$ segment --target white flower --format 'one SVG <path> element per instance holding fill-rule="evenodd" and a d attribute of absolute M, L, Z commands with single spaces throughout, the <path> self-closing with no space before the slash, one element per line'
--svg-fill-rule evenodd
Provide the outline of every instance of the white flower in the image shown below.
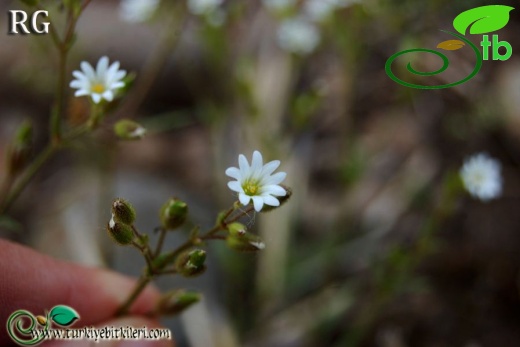
<path fill-rule="evenodd" d="M 346 7 L 352 5 L 361 1 L 362 0 L 307 0 L 304 6 L 305 13 L 308 18 L 314 21 L 320 22 L 324 20 L 332 14 L 337 9 Z"/>
<path fill-rule="evenodd" d="M 264 204 L 272 206 L 279 206 L 280 202 L 276 197 L 285 196 L 287 193 L 285 189 L 279 185 L 286 177 L 285 171 L 272 174 L 280 164 L 280 160 L 275 160 L 263 165 L 263 160 L 260 152 L 254 151 L 252 158 L 251 167 L 243 154 L 239 155 L 239 168 L 233 167 L 228 168 L 225 173 L 232 178 L 237 179 L 228 183 L 228 187 L 233 191 L 238 192 L 239 200 L 243 205 L 248 205 L 252 199 L 254 208 L 258 213 L 262 209 Z"/>
<path fill-rule="evenodd" d="M 77 70 L 73 72 L 73 75 L 76 79 L 70 82 L 70 87 L 78 89 L 75 93 L 77 97 L 86 95 L 90 95 L 94 103 L 98 103 L 103 99 L 108 101 L 112 101 L 114 97 L 114 90 L 124 87 L 125 83 L 121 80 L 126 76 L 126 71 L 122 70 L 119 70 L 120 63 L 117 61 L 113 63 L 109 66 L 109 58 L 105 56 L 98 61 L 95 71 L 93 68 L 88 62 L 83 61 L 80 65 L 82 71 Z"/>
<path fill-rule="evenodd" d="M 133 23 L 143 22 L 151 18 L 157 8 L 159 4 L 159 0 L 121 0 L 119 10 L 119 15 L 122 20 Z"/>
<path fill-rule="evenodd" d="M 206 14 L 215 10 L 222 4 L 223 0 L 188 0 L 188 7 L 191 13 L 197 15 L 199 15 Z"/>
<path fill-rule="evenodd" d="M 294 18 L 282 22 L 278 30 L 277 35 L 278 43 L 282 49 L 299 54 L 307 54 L 313 51 L 320 41 L 320 35 L 316 27 L 310 22 L 302 18 Z"/>
<path fill-rule="evenodd" d="M 502 188 L 502 180 L 500 172 L 501 166 L 499 161 L 490 157 L 485 153 L 479 153 L 466 159 L 460 171 L 460 175 L 467 191 L 474 197 L 478 198 L 484 202 L 497 197 L 500 195 Z"/>
<path fill-rule="evenodd" d="M 269 10 L 274 11 L 280 11 L 290 7 L 294 5 L 295 4 L 295 0 L 263 0 L 263 3 Z"/>
<path fill-rule="evenodd" d="M 322 21 L 328 17 L 338 6 L 335 0 L 308 0 L 304 6 L 305 13 L 307 17 L 314 21 Z"/>

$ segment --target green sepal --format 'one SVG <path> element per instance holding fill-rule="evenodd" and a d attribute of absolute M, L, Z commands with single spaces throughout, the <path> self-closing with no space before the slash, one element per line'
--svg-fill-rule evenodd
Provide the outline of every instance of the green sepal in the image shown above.
<path fill-rule="evenodd" d="M 112 208 L 112 213 L 114 216 L 115 221 L 123 223 L 128 225 L 132 225 L 135 221 L 136 217 L 136 212 L 134 208 L 130 203 L 123 199 L 119 198 L 113 201 Z"/>
<path fill-rule="evenodd" d="M 185 202 L 180 200 L 176 198 L 171 198 L 163 205 L 160 211 L 160 217 L 163 228 L 167 230 L 172 230 L 177 228 L 183 225 L 187 219 L 188 211 L 188 206 Z"/>
<path fill-rule="evenodd" d="M 180 274 L 185 277 L 194 277 L 199 275 L 203 273 L 206 269 L 205 263 L 206 257 L 206 252 L 201 249 L 194 249 L 196 250 L 187 251 L 181 254 L 177 259 L 175 265 L 176 271 Z"/>
<path fill-rule="evenodd" d="M 131 244 L 134 239 L 134 234 L 132 228 L 128 225 L 123 223 L 117 222 L 107 224 L 107 231 L 112 238 L 115 242 L 121 245 L 127 245 Z"/>
<path fill-rule="evenodd" d="M 171 315 L 178 314 L 182 312 L 194 304 L 201 300 L 201 294 L 193 291 L 189 291 L 180 289 L 182 290 L 175 290 L 168 293 L 164 294 L 158 302 L 156 309 L 156 313 L 160 315 Z"/>

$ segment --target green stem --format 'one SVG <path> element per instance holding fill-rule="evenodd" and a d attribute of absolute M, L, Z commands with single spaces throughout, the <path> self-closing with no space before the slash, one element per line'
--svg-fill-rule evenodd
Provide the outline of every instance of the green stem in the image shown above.
<path fill-rule="evenodd" d="M 228 221 L 227 218 L 237 209 L 233 206 L 225 214 L 223 220 L 201 236 L 194 239 L 189 239 L 172 252 L 165 257 L 161 264 L 165 264 L 161 267 L 163 267 L 174 262 L 181 253 L 199 244 L 203 240 L 225 240 L 226 236 L 215 235 L 218 231 L 225 230 L 228 224 L 232 223 L 253 210 L 253 206 L 250 205 Z M 166 274 L 175 274 L 176 270 L 165 270 L 159 266 L 154 266 L 147 261 L 148 265 L 147 274 L 143 274 L 139 282 L 131 295 L 120 308 L 117 312 L 117 317 L 127 313 L 129 308 L 138 297 L 141 291 L 143 291 L 149 281 L 150 282 L 153 277 Z M 154 256 L 153 255 L 154 260 L 159 254 L 162 243 L 161 239 L 163 239 L 166 232 L 162 228 L 159 243 Z M 143 284 L 144 278 L 147 281 Z"/>
<path fill-rule="evenodd" d="M 75 128 L 63 136 L 61 144 L 51 143 L 43 150 L 25 170 L 22 177 L 18 181 L 11 179 L 9 186 L 4 195 L 6 197 L 0 205 L 0 215 L 6 212 L 30 182 L 35 175 L 41 168 L 57 151 L 66 146 L 73 141 L 88 132 L 90 129 L 85 126 L 81 126 L 76 128 Z M 16 182 L 14 189 L 11 185 Z"/>
<path fill-rule="evenodd" d="M 35 175 L 52 155 L 53 155 L 59 147 L 49 144 L 38 156 L 30 165 L 26 170 L 22 177 L 15 185 L 0 207 L 0 214 L 5 213 L 11 206 Z"/>
<path fill-rule="evenodd" d="M 132 244 L 135 247 L 142 253 L 146 261 L 149 273 L 153 273 L 154 271 L 154 267 L 152 261 L 152 255 L 150 254 L 150 250 L 148 246 L 142 246 L 137 242 L 133 241 Z"/>
<path fill-rule="evenodd" d="M 56 102 L 55 107 L 51 115 L 50 124 L 51 138 L 52 144 L 59 144 L 61 141 L 61 120 L 63 116 L 65 97 L 66 70 L 67 68 L 67 51 L 64 47 L 66 44 L 66 42 L 59 47 L 59 67 L 58 78 L 57 91 Z"/>
<path fill-rule="evenodd" d="M 160 234 L 156 249 L 155 248 L 154 257 L 160 256 L 159 255 L 162 249 L 167 231 L 165 228 L 161 228 L 160 230 Z"/>
<path fill-rule="evenodd" d="M 127 314 L 131 306 L 152 279 L 150 276 L 142 275 L 133 291 L 127 299 L 120 307 L 116 312 L 116 316 L 118 317 Z"/>
<path fill-rule="evenodd" d="M 237 220 L 246 215 L 254 210 L 254 206 L 252 205 L 248 205 L 245 210 L 243 210 L 238 214 L 230 220 L 225 222 L 224 225 L 227 225 L 237 221 Z"/>

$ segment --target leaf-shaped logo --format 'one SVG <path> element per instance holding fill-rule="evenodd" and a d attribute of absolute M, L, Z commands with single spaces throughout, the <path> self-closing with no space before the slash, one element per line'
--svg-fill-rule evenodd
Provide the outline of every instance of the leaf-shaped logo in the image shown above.
<path fill-rule="evenodd" d="M 439 48 L 446 50 L 457 50 L 463 47 L 466 44 L 462 41 L 458 40 L 446 40 L 448 41 L 444 41 L 438 44 L 436 47 Z"/>
<path fill-rule="evenodd" d="M 503 5 L 487 5 L 485 6 L 477 7 L 460 13 L 453 21 L 453 25 L 456 30 L 463 35 L 465 35 L 467 28 L 470 27 L 470 34 L 483 34 L 492 32 L 502 28 L 509 22 L 509 12 L 515 8 Z"/>
<path fill-rule="evenodd" d="M 73 309 L 67 306 L 63 305 L 56 306 L 50 311 L 49 316 L 56 324 L 63 326 L 70 326 L 75 320 L 79 319 L 79 314 Z"/>

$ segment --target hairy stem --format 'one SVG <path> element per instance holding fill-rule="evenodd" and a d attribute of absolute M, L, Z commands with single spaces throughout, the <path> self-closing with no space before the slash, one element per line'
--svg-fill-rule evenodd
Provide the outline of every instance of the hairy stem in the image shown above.
<path fill-rule="evenodd" d="M 152 277 L 146 275 L 142 275 L 133 291 L 127 299 L 120 307 L 116 312 L 115 316 L 122 316 L 128 313 L 129 310 L 131 306 L 134 302 L 139 296 L 141 292 L 145 289 L 152 279 Z"/>

